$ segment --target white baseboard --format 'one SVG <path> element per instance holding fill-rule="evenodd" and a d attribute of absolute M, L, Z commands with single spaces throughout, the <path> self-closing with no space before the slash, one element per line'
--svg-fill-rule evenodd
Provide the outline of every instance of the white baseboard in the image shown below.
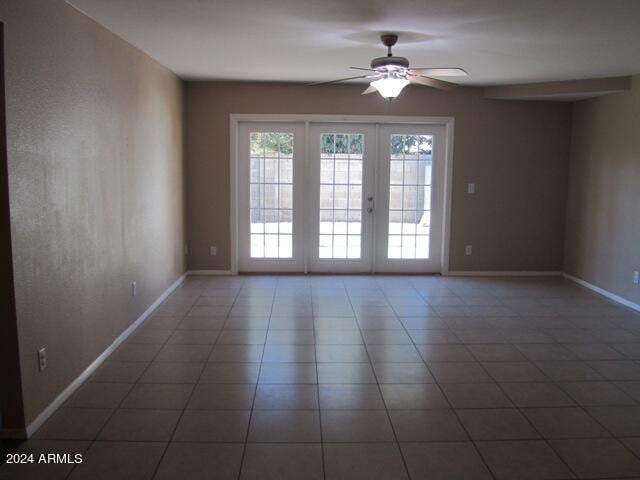
<path fill-rule="evenodd" d="M 77 389 L 105 360 L 153 311 L 182 283 L 187 276 L 187 273 L 182 275 L 157 298 L 126 330 L 120 334 L 110 346 L 83 371 L 70 385 L 66 387 L 58 397 L 52 402 L 26 427 L 26 431 L 19 438 L 29 438 Z M 9 438 L 16 438 L 10 436 L 12 432 L 15 434 L 20 432 L 8 430 L 0 430 L 0 437 Z"/>
<path fill-rule="evenodd" d="M 503 277 L 532 277 L 555 276 L 562 276 L 562 272 L 556 271 L 450 271 L 445 275 L 452 276 L 480 276 Z"/>
<path fill-rule="evenodd" d="M 563 277 L 572 281 L 601 295 L 602 295 L 633 310 L 640 311 L 640 304 L 635 303 L 628 300 L 622 297 L 604 289 L 572 275 L 563 272 Z"/>
<path fill-rule="evenodd" d="M 214 276 L 223 275 L 232 275 L 232 272 L 229 270 L 189 270 L 187 275 L 210 275 Z"/>

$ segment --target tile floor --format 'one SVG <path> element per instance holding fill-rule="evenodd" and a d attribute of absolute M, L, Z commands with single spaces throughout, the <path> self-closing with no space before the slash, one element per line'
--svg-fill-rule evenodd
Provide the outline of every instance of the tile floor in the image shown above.
<path fill-rule="evenodd" d="M 640 478 L 640 316 L 559 278 L 451 278 L 408 276 L 311 276 L 189 277 L 50 419 L 19 451 L 85 453 L 85 462 L 76 466 L 2 466 L 1 479 L 258 479 L 475 480 Z"/>

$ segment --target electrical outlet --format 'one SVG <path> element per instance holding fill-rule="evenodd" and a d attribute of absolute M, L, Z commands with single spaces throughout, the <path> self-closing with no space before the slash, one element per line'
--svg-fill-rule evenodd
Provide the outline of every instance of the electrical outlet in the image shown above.
<path fill-rule="evenodd" d="M 137 283 L 134 281 L 133 281 L 131 286 L 132 288 L 131 292 L 133 297 L 136 297 L 137 295 Z"/>
<path fill-rule="evenodd" d="M 640 284 L 640 272 L 638 271 L 634 271 L 633 276 L 633 283 L 636 284 Z"/>
<path fill-rule="evenodd" d="M 474 194 L 475 192 L 475 183 L 468 183 L 468 193 L 470 194 Z"/>
<path fill-rule="evenodd" d="M 472 245 L 466 245 L 465 248 L 465 255 L 469 256 L 472 255 Z"/>
<path fill-rule="evenodd" d="M 46 367 L 47 365 L 46 348 L 41 348 L 38 352 L 38 365 L 39 371 L 43 371 Z"/>
<path fill-rule="evenodd" d="M 217 247 L 215 246 L 210 246 L 210 256 L 217 256 Z"/>

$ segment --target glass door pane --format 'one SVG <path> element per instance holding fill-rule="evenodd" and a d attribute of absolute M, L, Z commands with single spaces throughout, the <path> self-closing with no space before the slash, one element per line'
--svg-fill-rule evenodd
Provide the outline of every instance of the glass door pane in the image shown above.
<path fill-rule="evenodd" d="M 294 140 L 292 132 L 250 132 L 250 221 L 250 258 L 292 258 L 293 184 L 293 158 Z"/>
<path fill-rule="evenodd" d="M 429 259 L 429 243 L 431 204 L 431 181 L 433 145 L 433 135 L 401 135 L 390 135 L 389 188 L 389 206 L 387 255 L 389 259 Z"/>
<path fill-rule="evenodd" d="M 266 271 L 304 271 L 304 249 L 305 237 L 304 200 L 305 131 L 304 124 L 288 123 L 249 122 L 238 125 L 238 190 L 237 194 L 238 210 L 238 269 L 243 272 Z"/>
<path fill-rule="evenodd" d="M 348 134 L 332 133 L 321 133 L 320 138 L 321 149 L 320 158 L 320 182 L 319 243 L 318 256 L 322 259 L 361 259 L 362 168 L 364 135 L 359 133 Z"/>

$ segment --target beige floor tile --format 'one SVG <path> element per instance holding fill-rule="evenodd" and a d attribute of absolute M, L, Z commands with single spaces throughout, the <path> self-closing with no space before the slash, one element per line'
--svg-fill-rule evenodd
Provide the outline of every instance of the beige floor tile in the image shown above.
<path fill-rule="evenodd" d="M 532 408 L 524 409 L 523 413 L 544 438 L 583 438 L 608 437 L 609 433 L 597 422 L 581 408 L 575 407 L 567 407 L 565 408 Z"/>
<path fill-rule="evenodd" d="M 258 374 L 260 367 L 260 363 L 208 363 L 205 367 L 199 379 L 199 383 L 236 383 L 255 384 L 258 379 Z"/>
<path fill-rule="evenodd" d="M 64 407 L 57 410 L 34 434 L 34 438 L 46 439 L 71 440 L 93 440 L 98 434 L 108 420 L 114 410 L 108 409 L 80 408 L 68 408 Z"/>
<path fill-rule="evenodd" d="M 109 361 L 126 362 L 149 362 L 153 360 L 162 347 L 162 345 L 154 344 L 122 343 L 109 357 Z"/>
<path fill-rule="evenodd" d="M 251 384 L 206 384 L 202 383 L 196 385 L 187 405 L 187 409 L 200 410 L 214 410 L 218 409 L 231 410 L 247 410 L 252 408 L 255 391 L 255 385 Z"/>
<path fill-rule="evenodd" d="M 206 362 L 212 349 L 212 345 L 193 345 L 171 344 L 166 344 L 155 358 L 155 362 L 188 362 L 192 363 L 201 362 Z"/>
<path fill-rule="evenodd" d="M 473 440 L 501 440 L 534 439 L 540 438 L 540 436 L 530 423 L 527 418 L 516 409 L 468 409 L 457 411 L 458 418 L 463 425 L 465 429 Z"/>
<path fill-rule="evenodd" d="M 320 363 L 317 365 L 318 375 L 318 382 L 322 384 L 327 383 L 335 384 L 340 383 L 347 383 L 351 384 L 360 383 L 376 383 L 374 372 L 370 364 L 366 363 Z"/>
<path fill-rule="evenodd" d="M 245 480 L 323 480 L 323 473 L 322 450 L 320 444 L 247 444 L 240 479 Z"/>
<path fill-rule="evenodd" d="M 219 330 L 176 330 L 168 340 L 167 344 L 200 345 L 213 345 L 215 342 L 219 334 Z"/>
<path fill-rule="evenodd" d="M 452 407 L 457 409 L 464 408 L 493 408 L 512 407 L 513 404 L 498 385 L 490 383 L 484 383 L 476 384 L 472 383 L 470 384 L 444 384 L 441 387 Z"/>
<path fill-rule="evenodd" d="M 548 377 L 532 362 L 525 361 L 523 362 L 482 362 L 484 368 L 493 379 L 498 382 L 532 382 L 549 381 Z"/>
<path fill-rule="evenodd" d="M 420 345 L 416 347 L 424 361 L 431 362 L 473 362 L 475 359 L 466 346 L 454 344 L 455 345 L 444 345 L 433 344 L 429 345 Z"/>
<path fill-rule="evenodd" d="M 270 443 L 274 442 L 283 443 L 298 443 L 321 442 L 319 412 L 316 410 L 255 410 L 252 414 L 249 431 L 248 441 L 254 443 Z"/>
<path fill-rule="evenodd" d="M 138 382 L 145 383 L 196 383 L 204 367 L 204 363 L 170 362 L 156 362 L 151 364 L 140 378 Z"/>
<path fill-rule="evenodd" d="M 316 365 L 312 363 L 264 363 L 260 370 L 259 383 L 264 384 L 313 384 L 317 383 L 317 378 Z"/>
<path fill-rule="evenodd" d="M 395 441 L 394 435 L 388 415 L 385 410 L 322 410 L 321 417 L 323 441 L 332 443 L 351 442 L 390 442 Z"/>
<path fill-rule="evenodd" d="M 637 403 L 613 383 L 593 381 L 595 382 L 564 382 L 559 385 L 577 404 L 584 406 L 605 406 L 628 405 L 634 405 Z"/>
<path fill-rule="evenodd" d="M 168 441 L 170 438 L 181 414 L 181 410 L 121 409 L 116 411 L 102 430 L 99 435 L 99 440 L 124 441 Z"/>
<path fill-rule="evenodd" d="M 213 478 L 217 480 L 236 480 L 239 474 L 244 445 L 238 444 L 188 443 L 171 443 L 166 450 L 154 479 L 159 480 L 209 480 Z"/>
<path fill-rule="evenodd" d="M 208 361 L 218 363 L 260 363 L 263 353 L 263 345 L 215 345 L 211 353 Z"/>
<path fill-rule="evenodd" d="M 575 478 L 571 471 L 545 441 L 539 440 L 479 442 L 476 445 L 497 480 L 507 480 L 520 479 L 524 480 L 545 479 L 568 479 Z"/>
<path fill-rule="evenodd" d="M 65 402 L 64 407 L 101 408 L 117 408 L 121 402 L 132 388 L 132 384 L 120 383 L 108 383 L 86 382 Z"/>
<path fill-rule="evenodd" d="M 351 444 L 323 444 L 324 460 L 327 480 L 408 480 L 408 475 L 397 443 L 369 444 Z"/>
<path fill-rule="evenodd" d="M 575 405 L 574 401 L 556 385 L 552 383 L 539 383 L 502 383 L 500 386 L 513 402 L 519 407 L 558 407 Z"/>
<path fill-rule="evenodd" d="M 392 424 L 397 437 L 398 441 L 402 442 L 429 441 L 457 441 L 468 440 L 468 436 L 452 410 L 438 409 L 440 410 L 392 410 L 389 412 Z"/>
<path fill-rule="evenodd" d="M 427 365 L 438 383 L 471 383 L 492 382 L 493 380 L 478 362 L 427 362 Z"/>
<path fill-rule="evenodd" d="M 265 363 L 293 363 L 297 362 L 304 363 L 315 362 L 316 360 L 315 345 L 271 345 L 269 344 L 265 346 L 264 353 L 262 360 Z"/>
<path fill-rule="evenodd" d="M 475 448 L 471 442 L 455 442 L 435 443 L 407 443 L 400 445 L 412 479 L 447 480 L 491 480 L 492 477 Z"/>
<path fill-rule="evenodd" d="M 149 364 L 146 362 L 119 362 L 105 361 L 89 379 L 89 381 L 96 382 L 132 383 L 138 380 L 143 373 L 147 368 Z"/>
<path fill-rule="evenodd" d="M 173 441 L 178 442 L 225 442 L 240 443 L 245 441 L 249 420 L 250 411 L 208 410 L 186 410 L 180 420 L 173 437 Z"/>
<path fill-rule="evenodd" d="M 640 436 L 640 406 L 599 406 L 597 407 L 586 407 L 587 412 L 592 416 L 610 432 L 614 435 L 619 436 Z"/>
<path fill-rule="evenodd" d="M 628 477 L 640 475 L 640 461 L 619 442 L 613 439 L 572 439 L 570 440 L 551 440 L 551 445 L 565 462 L 582 478 L 601 478 Z"/>
<path fill-rule="evenodd" d="M 388 409 L 432 409 L 449 408 L 449 404 L 438 385 L 433 384 L 384 384 L 380 386 L 384 401 Z"/>
<path fill-rule="evenodd" d="M 183 409 L 186 405 L 193 390 L 193 384 L 135 384 L 122 403 L 121 407 L 129 409 Z"/>
<path fill-rule="evenodd" d="M 318 397 L 318 390 L 317 385 L 303 384 L 285 384 L 281 385 L 273 384 L 259 384 L 256 390 L 254 408 L 258 410 L 316 410 L 319 408 Z"/>
<path fill-rule="evenodd" d="M 320 363 L 368 363 L 369 359 L 366 348 L 361 345 L 316 345 L 316 360 Z"/>
<path fill-rule="evenodd" d="M 362 410 L 366 410 L 370 409 L 379 410 L 384 409 L 385 405 L 381 394 L 378 385 L 372 384 L 320 384 L 319 389 L 320 407 L 324 410 L 328 409 L 337 410 L 341 409 Z"/>

